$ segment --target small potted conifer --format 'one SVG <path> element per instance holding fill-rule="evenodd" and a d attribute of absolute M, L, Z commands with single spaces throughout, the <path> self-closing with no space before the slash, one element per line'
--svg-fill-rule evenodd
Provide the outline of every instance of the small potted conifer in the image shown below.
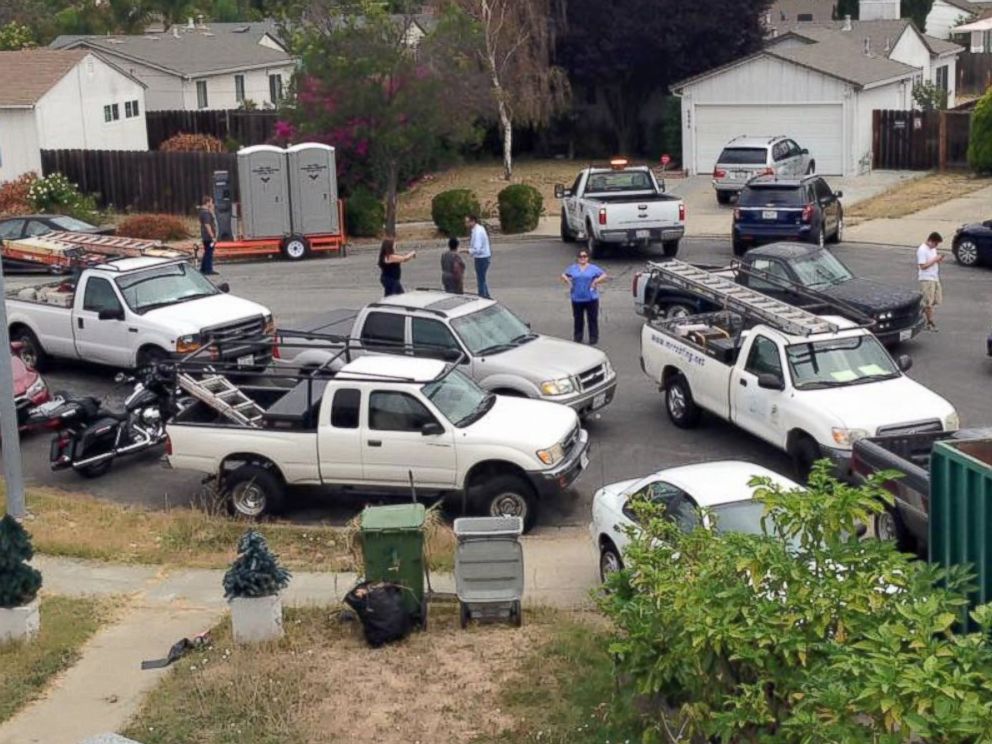
<path fill-rule="evenodd" d="M 225 574 L 223 581 L 225 597 L 230 603 L 234 640 L 238 643 L 253 643 L 279 639 L 283 636 L 282 607 L 279 592 L 289 584 L 290 572 L 279 565 L 277 556 L 270 551 L 264 536 L 254 530 L 249 530 L 238 541 L 238 556 Z"/>
<path fill-rule="evenodd" d="M 0 644 L 12 641 L 30 639 L 38 633 L 40 622 L 37 595 L 42 583 L 41 573 L 26 563 L 34 556 L 29 535 L 20 523 L 8 514 L 0 520 Z"/>

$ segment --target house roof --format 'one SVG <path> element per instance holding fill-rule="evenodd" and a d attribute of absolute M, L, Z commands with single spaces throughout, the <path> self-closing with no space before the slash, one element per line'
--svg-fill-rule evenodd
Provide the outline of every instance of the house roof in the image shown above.
<path fill-rule="evenodd" d="M 979 3 L 973 3 L 968 0 L 942 0 L 944 3 L 968 12 L 978 12 L 978 10 L 975 6 Z"/>
<path fill-rule="evenodd" d="M 60 80 L 88 55 L 88 50 L 56 50 L 44 48 L 15 51 L 0 51 L 0 68 L 5 72 L 0 77 L 0 108 L 29 107 L 35 104 Z"/>
<path fill-rule="evenodd" d="M 292 64 L 294 60 L 288 53 L 262 45 L 254 34 L 244 34 L 225 32 L 217 33 L 202 29 L 180 31 L 177 38 L 173 33 L 107 36 L 59 37 L 50 46 L 65 48 L 87 47 L 117 59 L 123 59 L 145 64 L 177 75 L 189 77 L 241 69 Z"/>
<path fill-rule="evenodd" d="M 933 55 L 965 51 L 962 47 L 952 42 L 939 39 L 921 34 L 911 19 L 892 20 L 850 21 L 851 30 L 845 30 L 845 26 L 848 22 L 844 20 L 793 24 L 783 36 L 790 36 L 804 38 L 814 42 L 829 41 L 836 37 L 832 34 L 840 34 L 863 47 L 865 39 L 868 39 L 871 53 L 880 56 L 889 54 L 909 27 L 918 37 Z M 774 39 L 769 43 L 774 44 Z"/>

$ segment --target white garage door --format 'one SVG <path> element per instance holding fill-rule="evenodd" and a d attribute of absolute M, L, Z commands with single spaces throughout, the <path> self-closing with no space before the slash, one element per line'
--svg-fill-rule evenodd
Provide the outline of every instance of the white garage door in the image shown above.
<path fill-rule="evenodd" d="M 843 171 L 843 105 L 831 104 L 777 105 L 772 104 L 752 105 L 745 104 L 717 105 L 695 104 L 694 115 L 696 172 L 701 174 L 710 173 L 724 145 L 738 135 L 784 135 L 793 139 L 803 148 L 808 149 L 815 161 L 817 172 L 827 175 L 841 175 Z"/>

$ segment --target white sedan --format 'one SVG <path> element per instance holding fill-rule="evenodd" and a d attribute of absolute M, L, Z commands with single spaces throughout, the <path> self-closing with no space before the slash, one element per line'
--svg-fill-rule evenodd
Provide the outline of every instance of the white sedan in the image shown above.
<path fill-rule="evenodd" d="M 740 461 L 719 461 L 664 469 L 643 478 L 618 482 L 601 488 L 594 495 L 590 531 L 599 549 L 601 578 L 623 568 L 623 552 L 630 540 L 626 530 L 637 525 L 636 517 L 630 505 L 632 499 L 649 499 L 663 506 L 668 516 L 687 532 L 700 523 L 699 507 L 710 509 L 716 519 L 716 529 L 722 532 L 760 533 L 764 506 L 752 500 L 754 489 L 747 484 L 754 476 L 766 476 L 786 490 L 803 488 L 798 483 L 756 464 Z"/>

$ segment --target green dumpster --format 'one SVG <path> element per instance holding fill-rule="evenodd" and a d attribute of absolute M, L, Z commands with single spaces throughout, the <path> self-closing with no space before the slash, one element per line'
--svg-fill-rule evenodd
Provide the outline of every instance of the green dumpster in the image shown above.
<path fill-rule="evenodd" d="M 426 625 L 427 610 L 424 586 L 424 525 L 426 510 L 423 504 L 405 504 L 399 505 L 365 507 L 362 513 L 360 523 L 366 581 L 384 581 L 401 585 L 408 590 L 404 595 L 408 611 L 420 618 L 422 624 Z"/>
<path fill-rule="evenodd" d="M 956 565 L 968 565 L 975 575 L 976 591 L 969 593 L 967 606 L 962 608 L 959 618 L 964 628 L 975 629 L 967 613 L 974 607 L 992 601 L 992 440 L 987 439 L 938 441 L 931 454 L 929 528 L 929 562 L 946 568 Z"/>

